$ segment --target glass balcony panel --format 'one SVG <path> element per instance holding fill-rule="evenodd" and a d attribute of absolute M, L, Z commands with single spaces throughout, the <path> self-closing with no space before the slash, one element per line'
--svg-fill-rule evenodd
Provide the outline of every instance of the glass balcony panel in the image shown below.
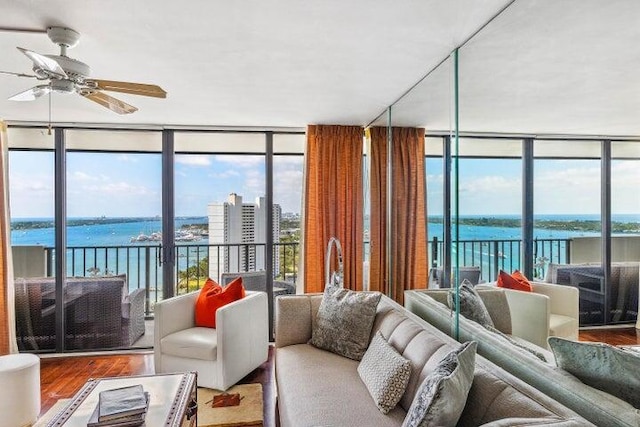
<path fill-rule="evenodd" d="M 581 326 L 606 324 L 608 320 L 607 311 L 608 300 L 601 260 L 601 165 L 599 159 L 589 159 L 602 149 L 599 140 L 588 143 L 576 142 L 576 148 L 572 146 L 573 141 L 557 142 L 578 158 L 561 158 L 547 159 L 537 158 L 534 162 L 534 253 L 535 259 L 534 276 L 545 281 L 578 288 L 580 293 L 579 308 L 580 306 L 579 321 Z M 549 147 L 549 141 L 535 141 L 534 152 L 538 153 L 538 144 L 542 142 L 545 147 Z M 580 151 L 580 146 L 586 150 Z"/>

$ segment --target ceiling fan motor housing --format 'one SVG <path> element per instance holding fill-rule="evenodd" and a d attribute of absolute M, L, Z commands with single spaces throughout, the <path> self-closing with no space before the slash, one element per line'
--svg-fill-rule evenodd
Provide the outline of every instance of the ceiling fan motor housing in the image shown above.
<path fill-rule="evenodd" d="M 51 55 L 43 55 L 54 60 L 60 65 L 70 79 L 76 82 L 80 83 L 86 78 L 90 76 L 91 71 L 90 67 L 86 64 L 80 61 L 74 59 L 67 56 Z M 34 72 L 38 73 L 37 67 L 34 68 Z"/>

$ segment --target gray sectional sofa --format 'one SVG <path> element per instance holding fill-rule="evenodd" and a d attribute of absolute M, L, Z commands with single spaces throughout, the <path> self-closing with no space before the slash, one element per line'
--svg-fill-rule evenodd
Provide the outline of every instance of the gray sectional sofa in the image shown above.
<path fill-rule="evenodd" d="M 459 327 L 459 341 L 475 340 L 478 344 L 478 353 L 567 407 L 575 411 L 596 425 L 609 427 L 617 426 L 636 427 L 640 426 L 640 411 L 621 399 L 582 383 L 579 379 L 556 366 L 552 355 L 549 351 L 528 343 L 528 347 L 545 355 L 547 362 L 543 362 L 531 353 L 515 345 L 503 337 L 486 329 L 477 323 L 460 316 Z M 441 290 L 413 290 L 405 292 L 405 307 L 411 312 L 448 334 L 452 334 L 453 312 L 446 304 L 446 292 Z M 504 294 L 500 299 L 500 289 L 477 289 L 495 324 L 496 328 L 507 334 L 510 315 Z"/>
<path fill-rule="evenodd" d="M 456 341 L 385 296 L 380 300 L 371 336 L 379 331 L 398 352 L 411 361 L 412 373 L 406 390 L 399 404 L 385 416 L 379 411 L 357 372 L 358 362 L 315 347 L 308 344 L 322 295 L 293 295 L 278 297 L 276 308 L 276 343 L 275 365 L 280 425 L 284 427 L 331 426 L 401 426 L 417 388 L 441 358 L 458 345 Z M 584 426 L 593 425 L 574 412 L 480 356 L 476 356 L 475 375 L 465 408 L 459 421 L 458 426 L 478 426 L 496 422 L 491 426 L 524 425 Z M 518 424 L 517 418 L 524 418 L 536 424 Z"/>

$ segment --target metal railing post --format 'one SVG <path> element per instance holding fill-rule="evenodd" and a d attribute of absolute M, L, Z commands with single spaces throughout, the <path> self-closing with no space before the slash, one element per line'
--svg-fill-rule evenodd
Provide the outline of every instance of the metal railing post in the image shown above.
<path fill-rule="evenodd" d="M 497 241 L 493 241 L 493 253 L 494 259 L 493 266 L 494 276 L 492 276 L 497 278 L 499 270 L 499 249 L 498 251 L 499 245 L 499 241 L 495 240 Z"/>
<path fill-rule="evenodd" d="M 150 262 L 150 245 L 145 248 L 145 313 L 147 316 L 150 312 L 150 273 L 151 269 Z"/>

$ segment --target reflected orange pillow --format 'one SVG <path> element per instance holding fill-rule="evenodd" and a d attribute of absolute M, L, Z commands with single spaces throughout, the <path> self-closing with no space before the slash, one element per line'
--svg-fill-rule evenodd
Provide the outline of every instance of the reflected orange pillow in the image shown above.
<path fill-rule="evenodd" d="M 201 327 L 216 328 L 216 313 L 217 309 L 245 297 L 245 290 L 242 284 L 242 278 L 238 277 L 228 284 L 224 288 L 210 278 L 206 281 L 196 301 L 195 312 L 195 325 Z"/>
<path fill-rule="evenodd" d="M 534 292 L 531 284 L 525 276 L 520 272 L 516 269 L 511 275 L 501 270 L 498 277 L 497 282 L 498 287 L 516 290 L 530 292 Z"/>

